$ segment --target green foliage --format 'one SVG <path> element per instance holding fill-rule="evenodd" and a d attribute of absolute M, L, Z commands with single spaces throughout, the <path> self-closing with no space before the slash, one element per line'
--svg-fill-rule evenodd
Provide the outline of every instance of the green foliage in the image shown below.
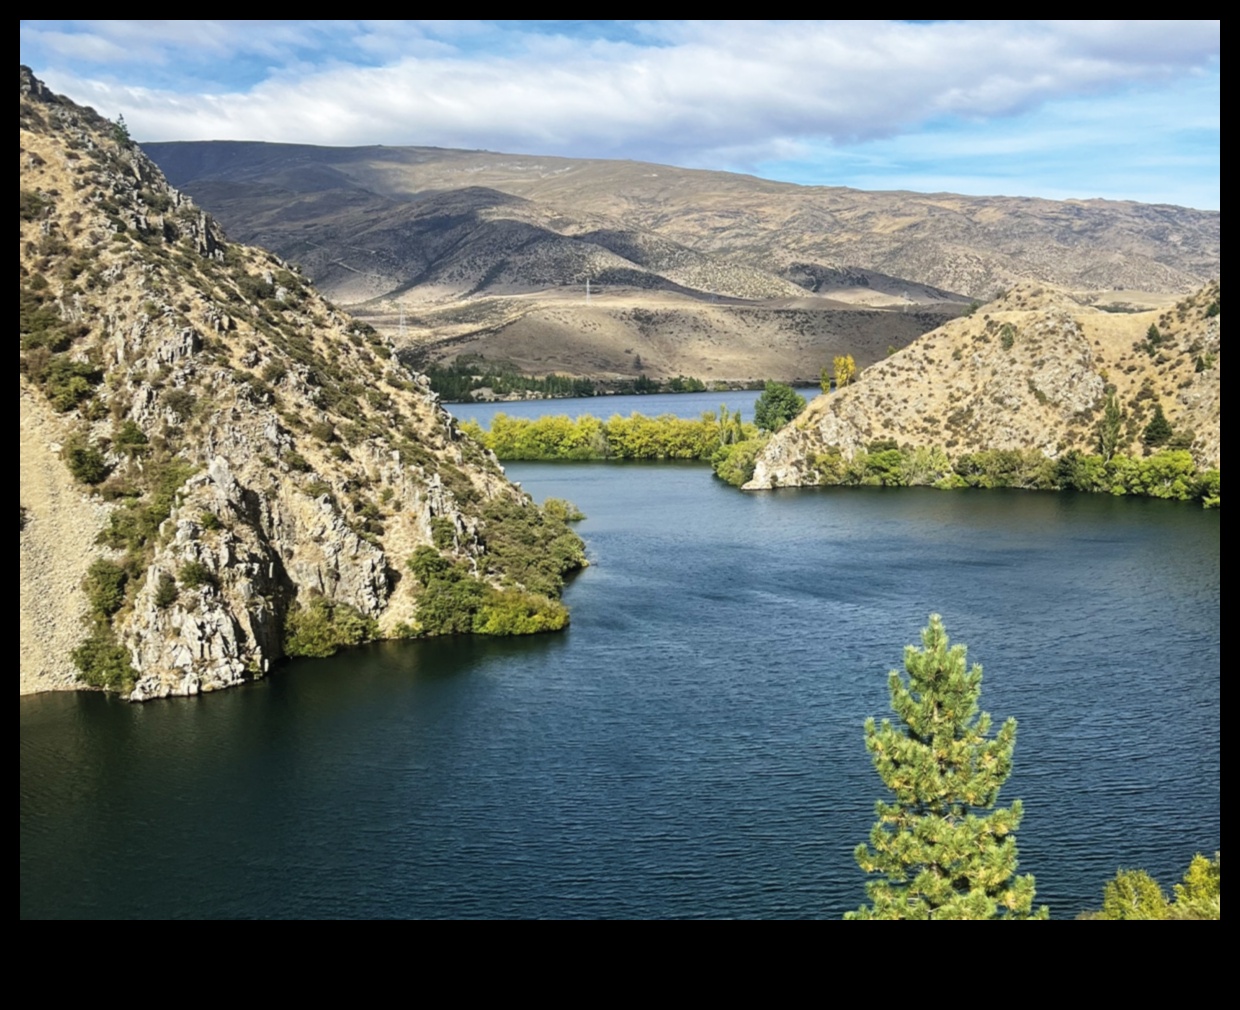
<path fill-rule="evenodd" d="M 719 414 L 706 410 L 699 419 L 679 418 L 669 414 L 655 417 L 634 413 L 627 417 L 616 415 L 605 422 L 587 414 L 572 420 L 565 415 L 551 415 L 533 419 L 510 417 L 502 413 L 494 416 L 489 432 L 471 423 L 462 424 L 462 431 L 492 451 L 502 460 L 671 459 L 710 460 L 718 446 L 755 436 L 757 430 L 721 408 Z"/>
<path fill-rule="evenodd" d="M 550 397 L 580 397 L 596 395 L 596 385 L 591 379 L 578 379 L 552 374 L 542 377 L 528 376 L 521 373 L 510 362 L 498 361 L 489 362 L 478 355 L 461 355 L 451 365 L 433 364 L 420 366 L 430 380 L 431 388 L 448 402 L 470 402 L 474 390 L 489 389 L 497 396 L 506 396 L 512 393 L 536 393 Z M 693 384 L 705 388 L 699 381 L 678 377 L 683 390 Z"/>
<path fill-rule="evenodd" d="M 378 635 L 378 623 L 350 605 L 330 601 L 323 597 L 315 597 L 309 605 L 290 610 L 286 616 L 284 632 L 284 652 L 291 657 L 324 657 L 332 655 L 340 648 L 365 643 Z"/>
<path fill-rule="evenodd" d="M 852 382 L 856 374 L 856 364 L 852 355 L 833 356 L 833 366 L 835 385 L 837 389 L 843 388 Z"/>
<path fill-rule="evenodd" d="M 1000 338 L 1002 347 L 1006 350 L 1010 350 L 1014 346 L 1016 335 L 1016 330 L 1013 324 L 1009 323 L 1005 323 L 1000 329 Z"/>
<path fill-rule="evenodd" d="M 1160 403 L 1155 406 L 1154 415 L 1143 431 L 1142 438 L 1144 444 L 1148 446 L 1156 446 L 1166 444 L 1173 437 L 1173 430 L 1164 413 Z"/>
<path fill-rule="evenodd" d="M 878 773 L 892 794 L 892 800 L 876 804 L 877 819 L 868 844 L 857 847 L 856 858 L 863 871 L 883 875 L 866 886 L 871 904 L 846 917 L 857 919 L 941 919 L 1046 918 L 1045 908 L 1033 913 L 1034 877 L 1016 877 L 1017 855 L 1014 834 L 1023 814 L 1019 800 L 1009 808 L 995 809 L 998 793 L 1011 771 L 1017 723 L 1012 718 L 990 739 L 990 716 L 978 711 L 982 674 L 978 664 L 967 670 L 965 646 L 950 646 L 939 615 L 933 615 L 922 635 L 923 648 L 905 647 L 906 682 L 894 669 L 888 677 L 892 708 L 902 725 L 865 723 L 866 745 Z"/>
<path fill-rule="evenodd" d="M 1219 920 L 1223 917 L 1223 865 L 1217 852 L 1212 861 L 1198 852 L 1184 872 L 1184 879 L 1175 886 L 1171 899 L 1145 870 L 1119 870 L 1102 891 L 1102 911 L 1084 913 L 1078 917 L 1087 920 L 1186 920 Z"/>
<path fill-rule="evenodd" d="M 98 617 L 109 618 L 119 610 L 125 601 L 125 587 L 128 580 L 128 573 L 123 566 L 109 560 L 100 558 L 92 563 L 83 581 L 82 586 L 91 605 L 92 612 Z"/>
<path fill-rule="evenodd" d="M 547 498 L 542 505 L 543 512 L 547 520 L 551 522 L 564 523 L 581 521 L 587 518 L 573 503 L 565 499 L 553 498 Z"/>
<path fill-rule="evenodd" d="M 68 354 L 53 353 L 53 349 L 61 345 L 50 343 L 46 346 L 33 347 L 22 359 L 21 369 L 42 390 L 57 411 L 66 412 L 73 409 L 94 394 L 94 389 L 102 380 L 102 372 L 88 363 L 71 359 Z"/>
<path fill-rule="evenodd" d="M 293 450 L 288 450 L 283 455 L 284 462 L 295 472 L 309 472 L 313 470 L 312 465 L 299 453 Z"/>
<path fill-rule="evenodd" d="M 46 198 L 36 192 L 25 189 L 19 189 L 19 220 L 25 222 L 30 222 L 35 220 L 43 214 L 49 204 Z"/>
<path fill-rule="evenodd" d="M 450 550 L 454 548 L 456 541 L 456 527 L 454 521 L 445 517 L 436 517 L 430 521 L 433 545 L 440 550 Z"/>
<path fill-rule="evenodd" d="M 1129 870 L 1121 869 L 1113 880 L 1108 882 L 1104 890 L 1103 909 L 1095 918 L 1105 920 L 1160 920 L 1169 918 L 1170 904 L 1157 882 L 1145 870 Z"/>
<path fill-rule="evenodd" d="M 1175 894 L 1171 917 L 1181 919 L 1221 919 L 1221 853 L 1216 853 L 1212 861 L 1201 854 L 1195 855 L 1181 882 L 1173 886 Z"/>
<path fill-rule="evenodd" d="M 756 465 L 756 457 L 767 443 L 768 437 L 748 439 L 720 446 L 711 457 L 711 465 L 716 476 L 735 487 L 740 487 L 752 479 Z"/>
<path fill-rule="evenodd" d="M 132 551 L 139 550 L 155 537 L 162 522 L 170 516 L 177 492 L 188 478 L 195 472 L 195 467 L 184 459 L 163 457 L 150 461 L 143 474 L 146 486 L 143 499 L 115 510 L 109 515 L 109 526 L 99 535 L 99 542 L 115 548 L 126 548 Z"/>
<path fill-rule="evenodd" d="M 805 400 L 788 385 L 772 381 L 768 381 L 762 394 L 755 403 L 755 422 L 759 429 L 771 432 L 777 431 L 799 414 L 805 407 Z"/>
<path fill-rule="evenodd" d="M 71 659 L 79 671 L 79 678 L 89 686 L 123 692 L 131 691 L 138 675 L 131 665 L 128 651 L 118 643 L 109 623 L 98 620 L 89 636 L 72 651 Z"/>
<path fill-rule="evenodd" d="M 481 536 L 487 552 L 482 560 L 488 565 L 487 574 L 500 575 L 507 581 L 532 592 L 550 597 L 558 597 L 563 588 L 563 576 L 586 565 L 583 542 L 553 510 L 549 512 L 540 508 L 531 501 L 519 502 L 505 497 L 485 503 L 481 513 L 484 523 Z"/>
<path fill-rule="evenodd" d="M 452 562 L 433 548 L 423 546 L 409 560 L 409 567 L 424 587 L 418 598 L 418 621 L 422 634 L 433 635 L 471 633 L 502 636 L 532 634 L 563 629 L 568 623 L 568 611 L 562 604 L 546 595 L 511 588 L 498 590 L 471 575 L 464 564 Z"/>
<path fill-rule="evenodd" d="M 1116 394 L 1113 390 L 1107 394 L 1104 406 L 1103 416 L 1099 423 L 1098 434 L 1098 451 L 1105 460 L 1110 460 L 1121 444 L 1121 433 L 1125 415 L 1119 404 Z"/>
<path fill-rule="evenodd" d="M 1147 331 L 1146 340 L 1139 345 L 1144 350 L 1152 357 L 1156 356 L 1165 339 L 1163 335 L 1155 324 L 1151 324 Z"/>
<path fill-rule="evenodd" d="M 103 455 L 98 449 L 78 439 L 73 439 L 66 444 L 64 451 L 64 460 L 70 472 L 76 480 L 89 485 L 97 485 L 108 476 L 109 468 Z"/>
<path fill-rule="evenodd" d="M 160 609 L 165 609 L 173 604 L 179 598 L 179 592 L 176 581 L 168 572 L 161 572 L 159 578 L 154 596 L 155 605 Z"/>
<path fill-rule="evenodd" d="M 957 459 L 954 469 L 966 486 L 989 488 L 1009 487 L 1045 490 L 1055 487 L 1056 464 L 1037 450 L 986 450 L 981 452 L 963 455 Z"/>
<path fill-rule="evenodd" d="M 215 574 L 208 566 L 201 562 L 194 560 L 184 563 L 178 574 L 178 579 L 181 585 L 188 589 L 194 589 L 204 586 L 216 587 L 217 583 L 217 578 Z"/>
<path fill-rule="evenodd" d="M 117 118 L 112 130 L 112 137 L 115 142 L 122 147 L 126 147 L 130 146 L 132 142 L 129 130 L 125 121 L 123 114 L 117 116 Z"/>
<path fill-rule="evenodd" d="M 113 439 L 114 447 L 131 458 L 143 455 L 149 447 L 149 439 L 139 426 L 132 420 L 126 419 L 117 429 Z"/>

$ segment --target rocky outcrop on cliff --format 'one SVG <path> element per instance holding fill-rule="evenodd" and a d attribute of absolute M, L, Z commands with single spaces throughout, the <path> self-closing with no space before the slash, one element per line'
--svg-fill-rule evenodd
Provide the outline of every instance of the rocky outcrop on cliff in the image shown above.
<path fill-rule="evenodd" d="M 853 385 L 814 400 L 796 420 L 774 436 L 759 456 L 748 489 L 820 484 L 822 458 L 848 459 L 876 443 L 940 448 L 951 458 L 988 450 L 1036 450 L 1052 460 L 1068 450 L 1096 451 L 1100 418 L 1111 393 L 1125 416 L 1114 450 L 1141 454 L 1143 431 L 1159 406 L 1199 467 L 1220 467 L 1221 294 L 1217 281 L 1162 312 L 1107 312 L 1081 304 L 1064 292 L 1042 286 L 1020 285 L 967 317 L 948 323 L 864 371 Z"/>
<path fill-rule="evenodd" d="M 418 633 L 420 588 L 405 559 L 427 545 L 486 584 L 523 589 L 529 577 L 490 548 L 505 538 L 502 515 L 518 515 L 537 542 L 567 535 L 506 479 L 495 459 L 459 432 L 423 379 L 405 370 L 383 338 L 326 303 L 299 274 L 270 253 L 231 243 L 212 219 L 170 186 L 119 126 L 52 94 L 23 67 L 20 74 L 20 250 L 22 453 L 22 692 L 70 686 L 70 656 L 104 671 L 136 700 L 224 688 L 263 672 L 283 655 L 290 613 L 340 614 L 379 635 Z M 560 545 L 560 571 L 580 562 L 580 552 Z"/>

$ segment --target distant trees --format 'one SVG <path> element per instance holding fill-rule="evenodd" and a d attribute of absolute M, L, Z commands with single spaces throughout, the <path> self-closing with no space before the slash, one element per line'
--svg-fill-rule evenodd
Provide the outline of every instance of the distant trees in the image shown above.
<path fill-rule="evenodd" d="M 763 392 L 756 402 L 754 418 L 755 422 L 760 429 L 773 432 L 780 429 L 805 408 L 805 400 L 788 385 L 772 381 L 768 381 Z"/>
<path fill-rule="evenodd" d="M 1110 460 L 1120 446 L 1122 425 L 1124 420 L 1124 413 L 1118 402 L 1116 394 L 1114 390 L 1108 393 L 1105 401 L 1103 417 L 1099 423 L 1098 434 L 1098 450 L 1104 461 Z"/>
<path fill-rule="evenodd" d="M 840 389 L 852 382 L 856 374 L 856 365 L 853 356 L 849 355 L 835 356 L 833 360 L 833 365 L 836 389 Z"/>
<path fill-rule="evenodd" d="M 989 737 L 990 715 L 978 711 L 982 674 L 978 664 L 967 670 L 965 645 L 951 646 L 939 615 L 933 613 L 921 636 L 923 648 L 905 647 L 906 682 L 894 669 L 889 675 L 890 704 L 902 727 L 866 720 L 866 745 L 878 773 L 892 794 L 891 802 L 880 801 L 869 844 L 857 847 L 856 858 L 863 871 L 883 875 L 865 888 L 871 903 L 846 916 L 851 919 L 946 919 L 1047 918 L 1045 907 L 1033 913 L 1034 877 L 1016 876 L 1017 854 L 1014 833 L 1023 815 L 1019 799 L 1008 808 L 994 809 L 1000 787 L 1011 773 L 1016 721 L 1009 718 L 994 738 Z"/>
<path fill-rule="evenodd" d="M 854 378 L 856 374 L 856 364 L 852 355 L 841 355 L 833 357 L 831 371 L 824 367 L 820 375 L 820 385 L 823 393 L 829 393 L 833 383 L 837 390 L 849 384 Z"/>

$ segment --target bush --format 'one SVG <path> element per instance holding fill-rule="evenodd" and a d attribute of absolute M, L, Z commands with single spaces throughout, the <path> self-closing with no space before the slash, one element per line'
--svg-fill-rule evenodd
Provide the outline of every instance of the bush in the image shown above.
<path fill-rule="evenodd" d="M 72 661 L 78 667 L 80 679 L 89 686 L 124 692 L 131 691 L 138 675 L 131 665 L 128 651 L 117 642 L 110 626 L 105 622 L 97 622 L 90 636 L 75 648 L 71 654 Z"/>
<path fill-rule="evenodd" d="M 188 589 L 194 589 L 203 586 L 215 587 L 217 583 L 217 578 L 214 572 L 204 563 L 197 561 L 188 561 L 181 569 L 178 576 L 181 584 Z"/>
<path fill-rule="evenodd" d="M 160 609 L 165 609 L 173 604 L 180 597 L 175 578 L 163 571 L 159 577 L 154 597 L 155 605 Z"/>
<path fill-rule="evenodd" d="M 82 583 L 93 612 L 100 617 L 108 618 L 120 609 L 125 599 L 125 586 L 128 579 L 128 574 L 123 566 L 106 559 L 97 559 L 90 567 Z"/>
<path fill-rule="evenodd" d="M 108 476 L 109 468 L 102 454 L 94 447 L 75 441 L 66 445 L 64 457 L 67 467 L 74 478 L 84 484 L 97 485 Z"/>
<path fill-rule="evenodd" d="M 118 427 L 113 440 L 114 446 L 120 451 L 132 458 L 144 454 L 149 446 L 149 439 L 139 426 L 132 420 L 127 419 Z"/>
<path fill-rule="evenodd" d="M 331 601 L 318 596 L 307 606 L 301 606 L 288 612 L 285 622 L 284 650 L 287 655 L 294 657 L 326 657 L 332 655 L 342 647 L 361 644 L 376 637 L 378 633 L 378 624 L 350 605 Z"/>
<path fill-rule="evenodd" d="M 456 527 L 453 521 L 445 517 L 435 517 L 430 524 L 434 546 L 440 550 L 450 550 L 454 548 L 456 543 Z"/>

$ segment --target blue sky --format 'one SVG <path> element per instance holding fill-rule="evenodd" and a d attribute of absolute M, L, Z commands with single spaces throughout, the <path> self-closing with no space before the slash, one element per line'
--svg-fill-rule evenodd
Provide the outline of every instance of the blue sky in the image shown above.
<path fill-rule="evenodd" d="M 1216 209 L 1220 206 L 1220 26 L 1218 21 L 997 21 L 629 22 L 597 21 L 21 21 L 21 59 L 53 89 L 114 118 L 121 113 L 138 140 L 241 139 L 328 144 L 412 144 L 585 157 L 628 158 L 699 168 L 726 169 L 807 184 L 1049 197 L 1130 199 Z"/>

